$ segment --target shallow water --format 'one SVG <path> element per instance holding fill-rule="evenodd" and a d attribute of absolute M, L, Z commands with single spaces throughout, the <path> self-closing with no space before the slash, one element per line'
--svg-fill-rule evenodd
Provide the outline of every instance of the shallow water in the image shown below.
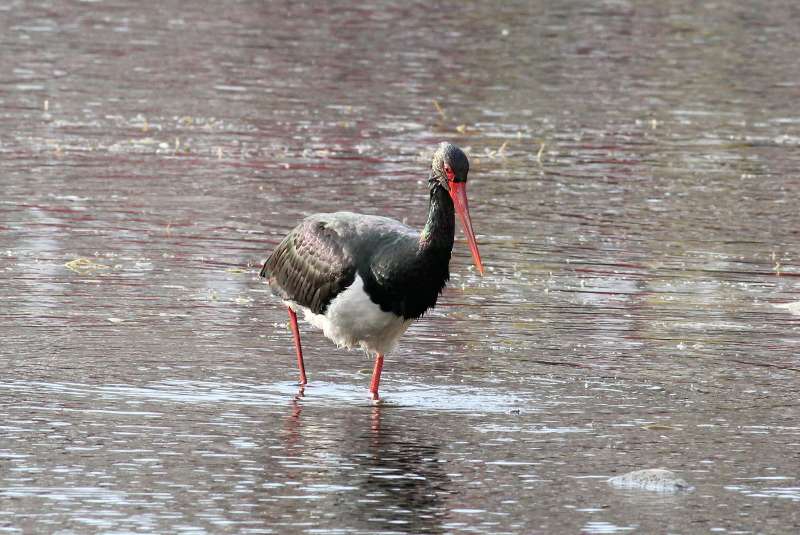
<path fill-rule="evenodd" d="M 341 3 L 331 7 L 245 1 L 204 7 L 167 0 L 151 7 L 120 2 L 13 2 L 0 6 L 0 267 L 5 276 L 0 289 L 0 532 L 322 533 L 793 532 L 800 528 L 800 428 L 797 395 L 800 386 L 797 179 L 800 127 L 793 2 L 707 4 L 684 2 L 447 3 L 434 10 L 421 4 Z M 310 384 L 300 392 L 285 312 L 256 276 L 261 262 L 287 231 L 308 213 L 346 209 L 392 216 L 421 227 L 425 217 L 425 169 L 432 146 L 444 138 L 469 149 L 471 212 L 488 273 L 478 278 L 463 239 L 455 243 L 451 283 L 436 309 L 411 328 L 395 353 L 387 357 L 380 405 L 366 395 L 371 363 L 360 353 L 337 350 L 317 332 L 303 328 Z M 612 489 L 605 479 L 633 470 L 661 467 L 675 471 L 696 490 L 672 495 Z"/>

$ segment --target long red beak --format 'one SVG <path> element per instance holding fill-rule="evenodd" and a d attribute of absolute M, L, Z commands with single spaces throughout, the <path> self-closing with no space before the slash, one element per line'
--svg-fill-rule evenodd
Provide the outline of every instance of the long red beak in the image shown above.
<path fill-rule="evenodd" d="M 449 185 L 451 197 L 454 203 L 454 206 L 461 222 L 463 230 L 467 238 L 468 244 L 474 260 L 475 265 L 481 275 L 485 274 L 477 244 L 472 227 L 471 219 L 469 214 L 468 201 L 466 190 L 466 182 L 450 182 Z"/>

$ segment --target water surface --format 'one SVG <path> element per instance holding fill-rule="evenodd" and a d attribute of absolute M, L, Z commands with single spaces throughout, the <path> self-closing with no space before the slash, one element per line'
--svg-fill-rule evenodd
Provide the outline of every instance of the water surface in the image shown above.
<path fill-rule="evenodd" d="M 795 2 L 700 4 L 692 2 L 543 2 L 411 4 L 339 2 L 327 7 L 282 2 L 240 2 L 202 6 L 168 0 L 153 6 L 112 2 L 14 2 L 0 7 L 0 300 L 0 533 L 578 533 L 668 532 L 789 533 L 800 528 L 798 388 L 800 384 L 797 177 L 800 164 Z M 299 392 L 286 313 L 256 276 L 261 263 L 286 232 L 308 213 L 346 209 L 390 216 L 423 226 L 429 153 L 444 138 L 465 147 L 471 156 L 470 207 L 488 274 L 477 276 L 462 238 L 455 244 L 451 283 L 436 309 L 411 328 L 385 366 L 382 404 L 372 405 L 366 392 L 372 364 L 361 353 L 338 350 L 310 327 L 303 330 L 310 386 Z M 696 488 L 690 493 L 666 495 L 611 489 L 605 479 L 634 469 L 668 467 Z"/>

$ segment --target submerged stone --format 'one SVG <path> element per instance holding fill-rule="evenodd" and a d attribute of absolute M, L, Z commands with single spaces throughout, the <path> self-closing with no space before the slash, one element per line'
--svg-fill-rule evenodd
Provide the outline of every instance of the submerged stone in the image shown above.
<path fill-rule="evenodd" d="M 662 469 L 642 469 L 608 479 L 608 484 L 615 487 L 623 489 L 637 489 L 661 492 L 670 492 L 689 491 L 693 489 L 686 481 L 670 470 Z"/>

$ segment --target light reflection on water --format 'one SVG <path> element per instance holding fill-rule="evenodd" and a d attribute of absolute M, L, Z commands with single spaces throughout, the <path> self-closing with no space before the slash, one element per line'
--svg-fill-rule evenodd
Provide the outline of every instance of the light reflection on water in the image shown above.
<path fill-rule="evenodd" d="M 178 404 L 237 405 L 261 406 L 278 404 L 294 396 L 308 404 L 317 404 L 329 407 L 347 407 L 355 405 L 371 405 L 372 401 L 363 385 L 347 385 L 317 381 L 306 387 L 298 387 L 296 383 L 286 382 L 261 385 L 257 384 L 217 383 L 202 381 L 164 381 L 139 387 L 124 385 L 102 385 L 67 383 L 16 382 L 0 385 L 0 390 L 20 392 L 52 393 L 57 396 L 128 403 L 158 402 L 170 402 Z M 524 406 L 526 411 L 536 411 L 536 400 L 511 396 L 506 393 L 471 387 L 438 386 L 419 384 L 395 385 L 390 395 L 383 396 L 379 403 L 399 409 L 418 411 L 497 413 L 520 412 L 519 406 Z M 61 407 L 53 410 L 69 410 Z M 49 410 L 44 406 L 39 410 Z"/>

